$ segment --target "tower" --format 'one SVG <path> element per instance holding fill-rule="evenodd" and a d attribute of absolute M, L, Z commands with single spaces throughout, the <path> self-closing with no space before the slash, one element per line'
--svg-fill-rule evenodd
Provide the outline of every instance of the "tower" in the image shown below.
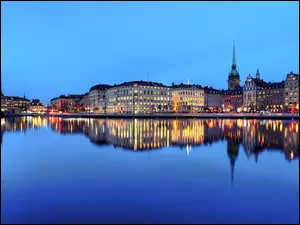
<path fill-rule="evenodd" d="M 260 77 L 259 68 L 258 70 L 257 68 L 256 79 L 260 79 Z"/>
<path fill-rule="evenodd" d="M 228 76 L 228 88 L 229 90 L 233 90 L 239 88 L 240 86 L 240 76 L 237 70 L 235 55 L 235 43 L 233 43 L 233 58 L 232 63 L 231 70 Z"/>

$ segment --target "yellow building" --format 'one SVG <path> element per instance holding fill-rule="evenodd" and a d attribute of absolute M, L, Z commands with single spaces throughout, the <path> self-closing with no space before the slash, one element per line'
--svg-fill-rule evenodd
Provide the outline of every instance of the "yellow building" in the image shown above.
<path fill-rule="evenodd" d="M 178 112 L 198 112 L 203 110 L 204 108 L 204 90 L 205 89 L 200 86 L 197 85 L 183 84 L 182 83 L 178 85 L 173 84 L 172 89 L 172 95 L 173 111 Z"/>

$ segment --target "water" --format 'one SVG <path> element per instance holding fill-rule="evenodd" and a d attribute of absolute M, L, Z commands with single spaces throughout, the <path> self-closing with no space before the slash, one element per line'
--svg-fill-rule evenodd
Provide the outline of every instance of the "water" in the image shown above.
<path fill-rule="evenodd" d="M 297 223 L 299 219 L 299 136 L 299 121 L 243 120 L 202 120 L 198 119 L 170 120 L 150 120 L 144 119 L 124 120 L 43 118 L 39 117 L 21 117 L 1 120 L 1 223 Z"/>

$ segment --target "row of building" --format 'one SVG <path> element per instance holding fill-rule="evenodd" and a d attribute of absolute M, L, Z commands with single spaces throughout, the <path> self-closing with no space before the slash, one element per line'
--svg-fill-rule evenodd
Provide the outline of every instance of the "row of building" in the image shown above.
<path fill-rule="evenodd" d="M 114 85 L 100 84 L 91 87 L 87 93 L 79 95 L 63 95 L 51 99 L 51 110 L 66 111 L 85 111 L 103 113 L 141 113 L 164 112 L 214 112 L 243 111 L 247 112 L 252 111 L 261 111 L 280 112 L 291 111 L 295 112 L 299 111 L 299 75 L 292 72 L 286 75 L 286 79 L 279 82 L 267 82 L 262 79 L 258 70 L 255 76 L 249 75 L 244 83 L 244 87 L 240 85 L 240 75 L 237 69 L 235 54 L 235 47 L 233 44 L 233 59 L 230 73 L 227 80 L 228 88 L 220 90 L 210 87 L 187 83 L 176 84 L 174 83 L 170 86 L 155 82 L 147 81 L 132 81 Z M 31 105 L 31 101 L 25 98 L 5 96 L 1 95 L 1 108 L 14 110 L 27 108 Z"/>
<path fill-rule="evenodd" d="M 115 85 L 99 84 L 91 87 L 89 91 L 83 95 L 75 95 L 61 96 L 51 100 L 51 107 L 60 110 L 87 110 L 92 112 L 107 113 L 141 113 L 164 112 L 195 112 L 212 111 L 216 112 L 225 111 L 259 111 L 282 112 L 290 110 L 295 111 L 299 111 L 299 75 L 292 72 L 286 75 L 286 79 L 279 82 L 267 82 L 262 79 L 258 70 L 257 71 L 255 77 L 250 75 L 247 78 L 243 86 L 240 85 L 240 75 L 237 69 L 235 54 L 235 46 L 233 46 L 233 58 L 231 70 L 228 76 L 228 89 L 224 90 L 218 90 L 210 87 L 186 83 L 176 84 L 174 83 L 170 86 L 155 82 L 147 81 L 133 81 Z"/>
<path fill-rule="evenodd" d="M 39 99 L 34 99 L 30 100 L 25 97 L 25 94 L 24 97 L 12 96 L 4 96 L 2 92 L 1 94 L 1 111 L 4 112 L 10 112 L 14 113 L 23 112 L 42 113 L 47 112 L 47 107 L 41 103 Z"/>

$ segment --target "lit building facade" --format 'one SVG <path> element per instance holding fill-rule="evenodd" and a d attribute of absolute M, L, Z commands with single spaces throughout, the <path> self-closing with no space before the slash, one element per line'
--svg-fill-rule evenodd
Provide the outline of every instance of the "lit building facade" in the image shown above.
<path fill-rule="evenodd" d="M 73 99 L 74 99 L 75 104 L 74 109 L 75 110 L 81 109 L 79 108 L 82 106 L 80 106 L 82 98 L 83 98 L 83 95 L 81 94 L 70 94 L 66 97 Z"/>
<path fill-rule="evenodd" d="M 75 109 L 75 99 L 71 97 L 63 95 L 59 96 L 61 97 L 51 99 L 51 107 L 54 109 L 66 111 L 71 111 Z"/>
<path fill-rule="evenodd" d="M 299 75 L 292 72 L 288 73 L 290 74 L 287 74 L 285 82 L 285 87 L 284 101 L 285 109 L 289 111 L 291 110 L 295 111 L 294 110 L 299 112 Z"/>
<path fill-rule="evenodd" d="M 257 108 L 261 110 L 265 110 L 271 112 L 283 112 L 284 110 L 284 85 L 284 81 L 280 82 L 265 82 L 259 87 L 257 101 Z"/>
<path fill-rule="evenodd" d="M 243 107 L 244 111 L 254 111 L 258 110 L 258 92 L 260 88 L 261 87 L 262 87 L 265 82 L 264 81 L 260 79 L 260 74 L 258 70 L 257 69 L 256 78 L 254 78 L 250 75 L 248 75 L 247 79 L 245 82 L 243 89 Z M 259 99 L 260 101 L 262 100 L 260 99 Z"/>
<path fill-rule="evenodd" d="M 117 85 L 116 85 L 106 90 L 106 102 L 107 106 L 106 111 L 108 113 L 147 113 L 167 111 L 171 110 L 172 101 L 171 96 L 171 88 L 160 83 L 153 82 L 139 81 L 133 81 L 131 82 L 127 82 Z"/>
<path fill-rule="evenodd" d="M 204 104 L 205 108 L 208 108 L 213 111 L 214 110 L 221 108 L 221 91 L 213 88 L 211 86 L 210 88 L 206 87 L 204 89 Z"/>
<path fill-rule="evenodd" d="M 203 110 L 204 108 L 204 90 L 205 89 L 200 86 L 196 85 L 182 84 L 177 85 L 173 84 L 172 87 L 172 97 L 173 111 L 178 112 L 198 112 Z"/>
<path fill-rule="evenodd" d="M 260 74 L 257 69 L 256 78 L 254 78 L 250 75 L 248 76 L 243 88 L 244 94 L 244 110 L 247 111 L 261 111 L 259 110 L 274 112 L 282 112 L 284 104 L 284 81 L 280 82 L 266 82 L 260 78 Z"/>
<path fill-rule="evenodd" d="M 111 87 L 110 85 L 100 84 L 99 84 L 90 88 L 89 93 L 89 104 L 88 108 L 92 111 L 103 113 L 106 111 L 106 93 L 107 89 Z"/>
<path fill-rule="evenodd" d="M 221 99 L 222 107 L 223 111 L 238 111 L 242 109 L 243 103 L 243 88 L 241 87 L 233 90 L 222 90 L 221 93 Z"/>
<path fill-rule="evenodd" d="M 33 99 L 31 102 L 29 109 L 34 113 L 42 113 L 47 111 L 47 108 L 40 102 L 41 101 L 37 99 Z"/>
<path fill-rule="evenodd" d="M 25 95 L 22 99 L 22 97 L 12 96 L 7 96 L 1 95 L 1 111 L 9 111 L 14 112 L 28 110 L 30 105 L 30 100 L 25 98 Z"/>

